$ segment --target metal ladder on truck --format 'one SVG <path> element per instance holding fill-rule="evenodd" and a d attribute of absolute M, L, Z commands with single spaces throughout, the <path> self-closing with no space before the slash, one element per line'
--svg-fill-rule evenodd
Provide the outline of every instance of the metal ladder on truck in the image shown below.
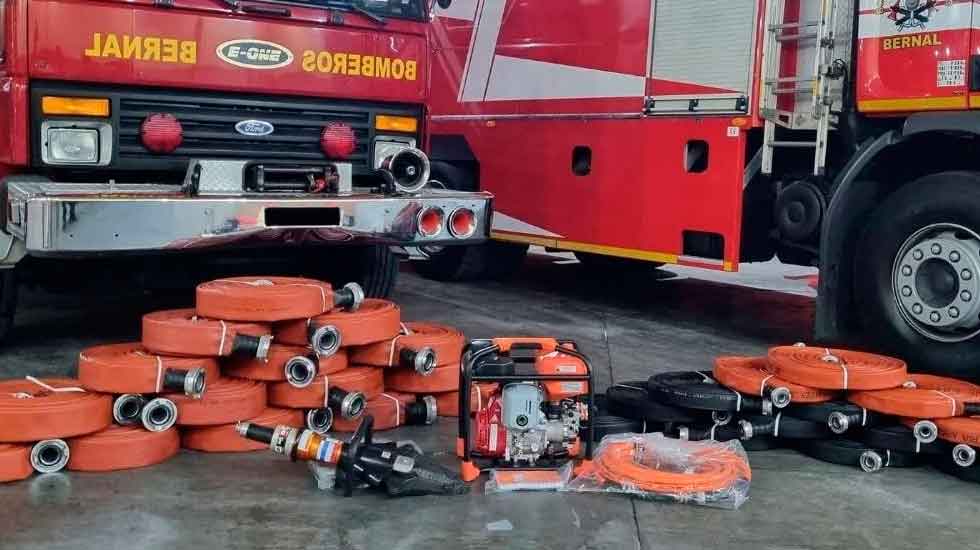
<path fill-rule="evenodd" d="M 837 116 L 833 111 L 834 103 L 840 99 L 840 87 L 833 84 L 841 77 L 835 74 L 835 56 L 838 4 L 841 0 L 817 0 L 820 4 L 819 16 L 814 20 L 785 23 L 785 0 L 769 0 L 767 4 L 763 50 L 761 105 L 760 113 L 764 121 L 764 135 L 761 173 L 771 175 L 776 149 L 809 148 L 814 150 L 813 176 L 823 176 L 826 164 L 829 131 L 836 126 Z M 781 70 L 785 44 L 795 44 L 799 53 L 807 41 L 813 41 L 815 50 L 813 69 L 810 74 L 782 77 Z M 813 139 L 786 141 L 777 140 L 776 134 L 779 127 L 791 130 L 800 130 Z M 786 98 L 794 106 L 789 110 L 779 108 L 782 98 Z M 799 97 L 808 95 L 812 98 L 810 102 L 800 102 Z"/>

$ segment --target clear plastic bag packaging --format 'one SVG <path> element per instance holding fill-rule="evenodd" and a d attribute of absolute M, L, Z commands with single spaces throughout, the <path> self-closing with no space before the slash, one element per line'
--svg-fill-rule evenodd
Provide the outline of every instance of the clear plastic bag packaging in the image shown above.
<path fill-rule="evenodd" d="M 737 509 L 748 499 L 751 471 L 746 453 L 739 442 L 685 441 L 666 438 L 662 433 L 610 435 L 604 438 L 594 453 L 593 460 L 579 466 L 563 491 L 621 493 L 648 499 L 682 502 L 728 509 Z"/>

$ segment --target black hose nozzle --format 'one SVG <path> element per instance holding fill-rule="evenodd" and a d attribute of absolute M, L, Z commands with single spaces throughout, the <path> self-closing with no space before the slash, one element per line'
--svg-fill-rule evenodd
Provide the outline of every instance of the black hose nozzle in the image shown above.
<path fill-rule="evenodd" d="M 344 285 L 342 288 L 334 290 L 334 307 L 350 311 L 357 311 L 365 299 L 365 295 L 363 289 L 359 284 L 351 282 Z"/>
<path fill-rule="evenodd" d="M 163 389 L 175 392 L 181 392 L 190 397 L 197 399 L 202 397 L 206 387 L 206 371 L 202 368 L 194 368 L 189 370 L 175 369 L 167 369 L 164 374 L 163 383 Z"/>
<path fill-rule="evenodd" d="M 423 347 L 417 350 L 406 348 L 401 349 L 399 357 L 401 366 L 415 370 L 419 375 L 426 376 L 431 375 L 437 365 L 437 358 L 434 350 L 428 347 Z"/>
<path fill-rule="evenodd" d="M 438 409 L 436 398 L 433 396 L 422 396 L 417 402 L 406 404 L 406 425 L 430 425 L 434 423 L 437 417 Z"/>
<path fill-rule="evenodd" d="M 366 399 L 363 393 L 359 392 L 349 392 L 340 388 L 329 388 L 327 399 L 328 405 L 339 413 L 344 418 L 348 420 L 358 418 L 364 411 L 366 407 Z"/>
<path fill-rule="evenodd" d="M 253 357 L 259 359 L 266 359 L 273 339 L 271 335 L 254 336 L 243 334 L 239 334 L 235 336 L 232 345 L 231 354 L 243 357 Z"/>

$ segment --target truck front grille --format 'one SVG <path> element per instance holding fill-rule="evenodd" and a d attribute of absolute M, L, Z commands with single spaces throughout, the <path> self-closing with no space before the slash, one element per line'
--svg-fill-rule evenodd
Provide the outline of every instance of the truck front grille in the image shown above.
<path fill-rule="evenodd" d="M 315 98 L 149 88 L 86 86 L 68 83 L 41 83 L 31 87 L 35 99 L 48 94 L 108 96 L 112 103 L 112 122 L 117 131 L 115 153 L 110 169 L 133 170 L 185 170 L 189 158 L 234 159 L 305 163 L 321 163 L 328 160 L 321 150 L 320 138 L 323 128 L 330 123 L 345 123 L 353 129 L 357 139 L 357 148 L 348 160 L 353 166 L 355 175 L 369 172 L 368 160 L 372 157 L 371 145 L 374 137 L 374 117 L 379 113 L 421 117 L 421 109 L 409 105 Z M 179 120 L 183 129 L 183 142 L 174 153 L 166 155 L 151 154 L 141 143 L 140 128 L 146 117 L 155 113 L 169 113 Z M 247 120 L 260 120 L 273 125 L 275 131 L 265 136 L 245 136 L 236 130 L 236 124 Z"/>

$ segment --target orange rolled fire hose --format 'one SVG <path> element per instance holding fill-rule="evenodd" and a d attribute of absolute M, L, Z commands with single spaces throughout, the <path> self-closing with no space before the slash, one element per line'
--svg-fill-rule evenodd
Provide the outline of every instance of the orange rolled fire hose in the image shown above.
<path fill-rule="evenodd" d="M 235 321 L 258 322 L 274 322 L 313 317 L 334 309 L 334 294 L 330 284 L 312 279 L 289 277 L 236 277 L 207 282 L 198 286 L 196 292 L 196 310 L 198 315 L 209 318 Z"/>
<path fill-rule="evenodd" d="M 272 330 L 268 325 L 217 320 L 199 317 L 194 309 L 180 309 L 152 312 L 142 317 L 142 345 L 153 353 L 175 356 L 227 356 L 235 352 L 254 357 L 261 354 L 259 349 L 250 350 L 245 348 L 267 347 Z M 264 336 L 266 341 L 259 341 Z"/>
<path fill-rule="evenodd" d="M 146 393 L 153 394 L 171 391 L 184 391 L 183 382 L 194 382 L 185 377 L 169 375 L 181 371 L 189 373 L 197 369 L 204 369 L 204 391 L 207 385 L 221 377 L 218 365 L 214 359 L 205 357 L 191 358 L 168 357 L 153 354 L 144 349 L 140 343 L 122 343 L 90 347 L 80 352 L 78 363 L 78 376 L 82 386 L 89 390 L 107 393 Z"/>
<path fill-rule="evenodd" d="M 225 424 L 216 426 L 194 427 L 182 428 L 181 433 L 181 444 L 185 448 L 206 452 L 243 452 L 268 450 L 268 445 L 241 437 L 236 430 L 236 424 Z M 259 415 L 246 421 L 252 423 L 267 426 L 275 426 L 282 425 L 300 428 L 304 428 L 304 416 L 302 411 L 288 409 L 268 408 Z"/>
<path fill-rule="evenodd" d="M 791 403 L 817 403 L 832 400 L 838 395 L 837 391 L 809 387 L 791 382 L 778 377 L 769 368 L 767 359 L 763 357 L 721 357 L 716 359 L 713 371 L 714 378 L 724 386 L 742 393 L 770 398 L 778 408 Z"/>
<path fill-rule="evenodd" d="M 471 408 L 471 412 L 477 412 L 483 409 L 489 397 L 499 389 L 498 384 L 492 383 L 474 383 L 471 388 L 471 396 L 470 400 Z M 459 417 L 459 391 L 453 391 L 451 392 L 441 393 L 435 394 L 438 408 L 438 415 L 444 417 Z"/>
<path fill-rule="evenodd" d="M 276 327 L 276 341 L 285 344 L 307 346 L 310 342 L 311 329 L 331 325 L 341 333 L 341 347 L 361 346 L 392 339 L 398 335 L 401 329 L 401 319 L 400 308 L 391 301 L 376 299 L 366 299 L 357 311 L 344 311 L 336 310 L 308 319 L 283 322 Z"/>
<path fill-rule="evenodd" d="M 21 480 L 30 477 L 34 471 L 31 465 L 30 460 L 31 447 L 27 445 L 18 445 L 0 444 L 0 482 L 5 482 Z"/>
<path fill-rule="evenodd" d="M 253 381 L 231 378 L 222 378 L 211 384 L 202 398 L 194 399 L 182 394 L 170 394 L 164 395 L 176 404 L 178 413 L 177 424 L 183 426 L 216 425 L 233 423 L 257 416 L 266 408 L 266 389 L 265 384 Z"/>
<path fill-rule="evenodd" d="M 268 387 L 268 397 L 270 405 L 278 407 L 306 409 L 314 409 L 328 406 L 327 400 L 329 388 L 336 387 L 349 392 L 361 392 L 368 401 L 377 397 L 385 391 L 383 369 L 371 367 L 350 367 L 334 374 L 324 375 L 318 375 L 309 386 L 301 388 L 294 387 L 287 382 L 280 382 L 270 383 Z"/>
<path fill-rule="evenodd" d="M 872 411 L 904 417 L 923 419 L 934 419 L 961 416 L 967 413 L 979 412 L 977 403 L 980 399 L 975 385 L 949 378 L 934 376 L 913 375 L 908 379 L 911 383 L 900 388 L 874 391 L 851 392 L 848 396 L 849 401 Z"/>
<path fill-rule="evenodd" d="M 935 419 L 935 423 L 938 429 L 938 435 L 941 439 L 952 442 L 966 444 L 975 447 L 980 447 L 980 418 L 976 417 L 956 417 L 952 418 Z M 903 421 L 906 425 L 913 425 L 915 420 L 908 419 Z"/>
<path fill-rule="evenodd" d="M 266 360 L 250 358 L 233 358 L 226 361 L 223 371 L 227 376 L 262 381 L 286 381 L 285 367 L 286 363 L 296 357 L 313 357 L 311 350 L 303 347 L 272 344 Z M 318 374 L 332 374 L 346 369 L 348 365 L 346 352 L 342 350 L 331 356 L 317 358 Z"/>
<path fill-rule="evenodd" d="M 593 467 L 596 474 L 603 479 L 625 486 L 653 493 L 672 495 L 721 491 L 728 489 L 739 480 L 751 480 L 751 470 L 746 460 L 730 449 L 724 448 L 707 448 L 696 452 L 692 458 L 693 465 L 684 471 L 659 469 L 642 463 L 637 455 L 637 445 L 634 441 L 624 440 L 604 444 L 602 450 L 596 454 L 593 460 Z"/>
<path fill-rule="evenodd" d="M 100 432 L 68 440 L 70 456 L 66 467 L 70 470 L 93 472 L 113 471 L 139 468 L 161 463 L 174 456 L 179 450 L 180 439 L 177 430 L 169 430 L 154 432 L 131 426 L 112 425 Z"/>
<path fill-rule="evenodd" d="M 106 428 L 112 421 L 112 400 L 110 395 L 85 391 L 77 379 L 49 378 L 39 379 L 30 377 L 26 379 L 0 381 L 0 442 L 34 442 L 47 439 L 66 438 L 96 432 Z"/>
<path fill-rule="evenodd" d="M 424 376 L 409 368 L 385 369 L 384 378 L 385 387 L 393 391 L 417 394 L 435 394 L 458 390 L 460 378 L 460 364 L 441 365 L 435 368 L 430 375 Z"/>
<path fill-rule="evenodd" d="M 411 322 L 403 324 L 401 334 L 389 340 L 353 349 L 349 357 L 352 363 L 357 364 L 386 367 L 405 366 L 402 355 L 403 349 L 416 352 L 428 347 L 435 355 L 435 365 L 458 364 L 465 341 L 465 336 L 454 328 L 432 323 Z"/>
<path fill-rule="evenodd" d="M 381 430 L 394 429 L 405 424 L 406 415 L 405 409 L 406 405 L 415 401 L 415 396 L 411 395 L 392 392 L 386 392 L 367 402 L 364 412 L 365 415 L 371 415 L 374 419 L 374 430 Z M 338 432 L 355 432 L 364 417 L 347 420 L 338 415 L 334 420 L 332 430 Z"/>
<path fill-rule="evenodd" d="M 781 379 L 814 388 L 834 390 L 878 390 L 899 387 L 907 378 L 906 362 L 893 358 L 869 353 L 820 347 L 794 346 L 784 346 L 770 349 L 768 356 L 769 365 Z"/>

